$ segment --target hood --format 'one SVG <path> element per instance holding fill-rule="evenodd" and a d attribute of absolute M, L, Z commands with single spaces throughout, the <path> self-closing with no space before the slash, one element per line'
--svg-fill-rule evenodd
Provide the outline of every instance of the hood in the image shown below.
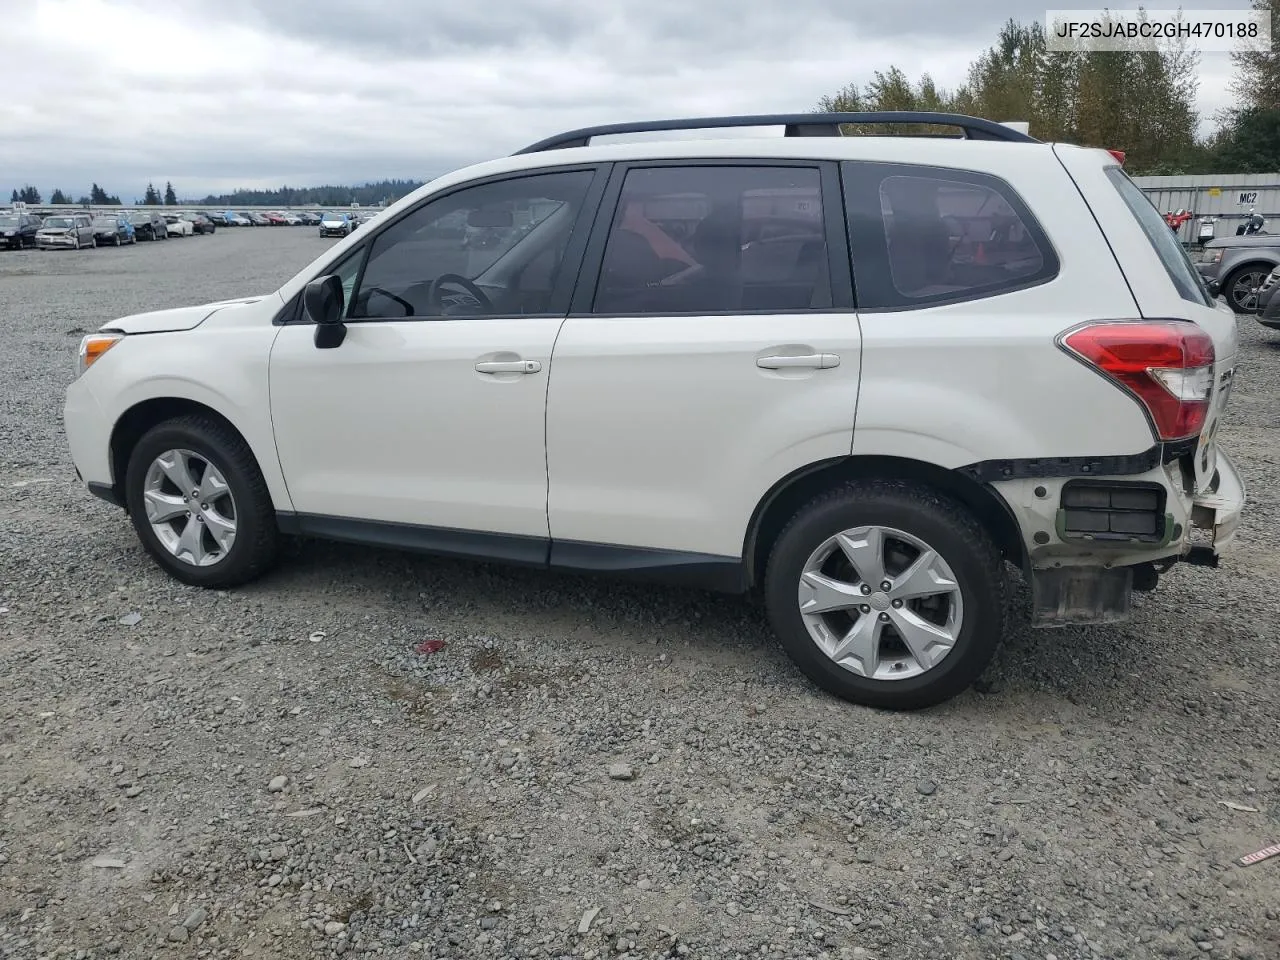
<path fill-rule="evenodd" d="M 51 235 L 68 233 L 73 228 L 65 227 L 41 227 L 37 232 Z"/>
<path fill-rule="evenodd" d="M 1280 247 L 1280 234 L 1268 233 L 1264 232 L 1250 235 L 1232 235 L 1217 237 L 1203 244 L 1207 248 L 1242 247 Z"/>
<path fill-rule="evenodd" d="M 154 311 L 132 315 L 110 321 L 99 329 L 119 331 L 129 335 L 185 331 L 193 329 L 221 310 L 254 303 L 261 300 L 262 296 L 221 301 L 202 305 Z"/>

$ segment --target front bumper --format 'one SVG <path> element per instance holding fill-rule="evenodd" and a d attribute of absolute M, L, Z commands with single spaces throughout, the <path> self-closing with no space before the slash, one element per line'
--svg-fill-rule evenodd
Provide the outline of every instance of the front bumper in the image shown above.
<path fill-rule="evenodd" d="M 1265 326 L 1273 328 L 1280 328 L 1280 284 L 1276 284 L 1269 289 L 1265 289 L 1261 296 L 1263 303 L 1257 318 L 1258 322 Z"/>
<path fill-rule="evenodd" d="M 76 238 L 72 235 L 47 235 L 45 236 L 37 236 L 36 241 L 36 245 L 40 247 L 74 247 Z"/>
<path fill-rule="evenodd" d="M 92 490 L 114 488 L 110 450 L 111 427 L 98 401 L 83 379 L 76 379 L 68 386 L 65 396 L 63 416 L 65 432 L 73 464 L 85 484 Z"/>

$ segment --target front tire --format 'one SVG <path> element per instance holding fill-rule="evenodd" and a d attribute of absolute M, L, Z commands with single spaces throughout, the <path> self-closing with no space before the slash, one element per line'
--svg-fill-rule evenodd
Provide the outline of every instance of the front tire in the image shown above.
<path fill-rule="evenodd" d="M 1228 304 L 1236 314 L 1249 314 L 1256 313 L 1258 308 L 1258 291 L 1270 272 L 1270 266 L 1255 264 L 1247 264 L 1233 272 L 1221 286 Z"/>
<path fill-rule="evenodd" d="M 905 482 L 869 481 L 847 484 L 801 507 L 776 540 L 765 571 L 765 601 L 771 623 L 789 657 L 811 680 L 830 693 L 857 704 L 893 710 L 921 709 L 946 701 L 970 686 L 988 665 L 1005 630 L 1008 586 L 1000 553 L 987 532 L 965 508 L 929 488 Z"/>
<path fill-rule="evenodd" d="M 133 525 L 145 549 L 170 575 L 187 584 L 209 588 L 224 588 L 242 584 L 258 577 L 274 563 L 278 546 L 278 531 L 274 509 L 263 476 L 247 444 L 228 426 L 206 417 L 191 415 L 169 420 L 150 429 L 136 445 L 130 457 L 125 483 L 126 502 Z"/>

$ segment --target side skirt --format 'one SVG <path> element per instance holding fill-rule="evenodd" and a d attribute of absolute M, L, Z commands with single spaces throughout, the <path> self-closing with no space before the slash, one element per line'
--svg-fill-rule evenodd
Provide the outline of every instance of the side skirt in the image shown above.
<path fill-rule="evenodd" d="M 643 548 L 471 531 L 420 525 L 391 523 L 320 515 L 279 512 L 276 516 L 281 533 L 476 561 L 493 562 L 661 583 L 735 594 L 745 593 L 748 588 L 745 565 L 740 558 Z"/>

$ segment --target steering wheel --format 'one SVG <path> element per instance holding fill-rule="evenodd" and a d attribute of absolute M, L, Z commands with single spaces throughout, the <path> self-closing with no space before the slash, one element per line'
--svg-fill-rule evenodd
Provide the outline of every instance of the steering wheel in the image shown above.
<path fill-rule="evenodd" d="M 486 294 L 471 281 L 464 277 L 456 274 L 448 273 L 438 276 L 430 285 L 427 297 L 430 308 L 443 314 L 443 288 L 448 285 L 460 288 L 473 298 L 482 311 L 487 313 L 493 311 L 493 304 Z"/>

